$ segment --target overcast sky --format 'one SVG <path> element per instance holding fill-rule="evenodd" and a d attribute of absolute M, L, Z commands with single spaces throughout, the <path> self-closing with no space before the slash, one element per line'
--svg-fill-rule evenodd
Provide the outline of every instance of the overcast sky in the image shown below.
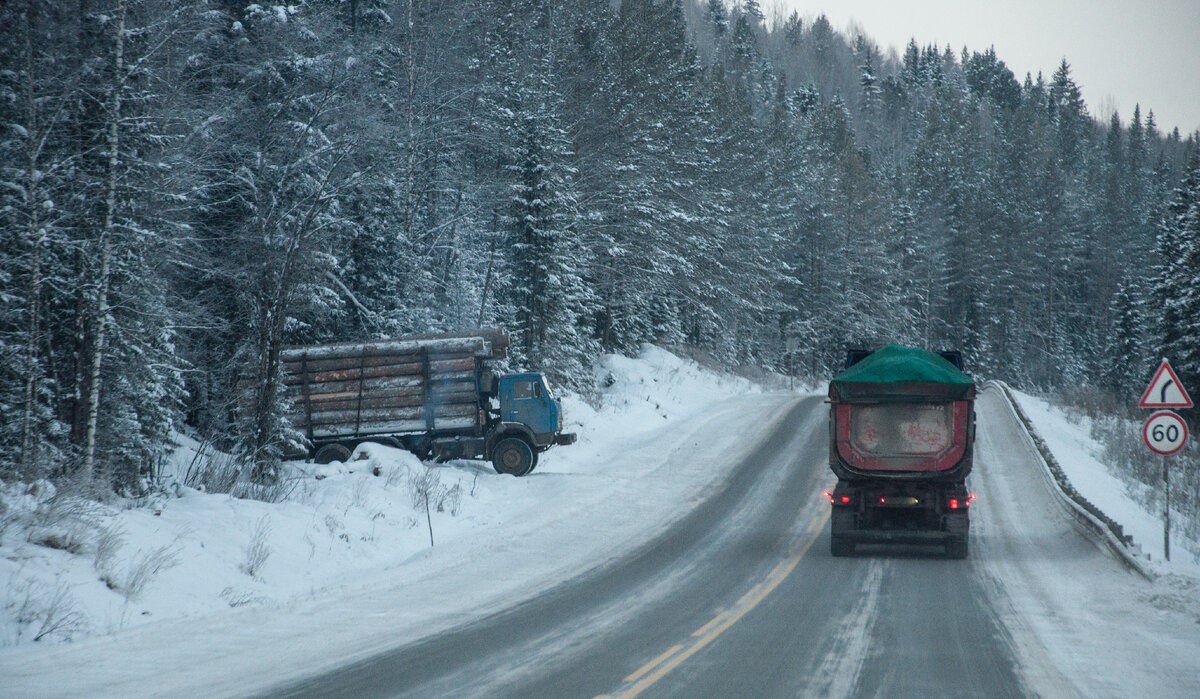
<path fill-rule="evenodd" d="M 1048 79 L 1065 55 L 1092 114 L 1106 121 L 1115 107 L 1127 124 L 1135 105 L 1141 103 L 1143 118 L 1151 108 L 1163 133 L 1178 125 L 1183 135 L 1200 128 L 1200 0 L 960 0 L 759 0 L 766 12 L 778 7 L 798 10 L 801 16 L 814 18 L 823 12 L 837 30 L 845 30 L 853 20 L 887 52 L 890 46 L 901 52 L 911 37 L 919 44 L 950 45 L 957 54 L 965 46 L 976 52 L 994 45 L 998 55 L 1023 83 L 1025 74 L 1042 71 Z"/>

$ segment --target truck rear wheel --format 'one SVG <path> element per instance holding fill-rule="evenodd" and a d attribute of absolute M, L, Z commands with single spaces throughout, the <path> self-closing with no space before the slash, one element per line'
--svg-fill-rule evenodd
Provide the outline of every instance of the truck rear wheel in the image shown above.
<path fill-rule="evenodd" d="M 327 443 L 318 448 L 313 458 L 314 463 L 321 465 L 325 465 L 335 461 L 347 462 L 351 455 L 350 449 L 340 443 Z"/>
<path fill-rule="evenodd" d="M 532 470 L 534 463 L 534 452 L 528 443 L 520 438 L 510 437 L 502 440 L 493 448 L 492 461 L 495 469 L 498 473 L 516 476 L 524 476 Z"/>
<path fill-rule="evenodd" d="M 844 534 L 854 531 L 855 525 L 854 512 L 847 508 L 835 507 L 831 515 L 830 527 L 831 535 L 831 554 L 836 557 L 848 556 L 853 553 L 855 546 L 854 539 Z"/>

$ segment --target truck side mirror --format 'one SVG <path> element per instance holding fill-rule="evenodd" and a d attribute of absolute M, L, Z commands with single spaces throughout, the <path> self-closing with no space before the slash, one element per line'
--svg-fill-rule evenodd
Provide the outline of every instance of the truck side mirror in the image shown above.
<path fill-rule="evenodd" d="M 963 371 L 964 367 L 963 359 L 961 351 L 953 350 L 949 350 L 947 351 L 938 351 L 937 354 L 948 361 L 955 366 L 958 370 Z"/>

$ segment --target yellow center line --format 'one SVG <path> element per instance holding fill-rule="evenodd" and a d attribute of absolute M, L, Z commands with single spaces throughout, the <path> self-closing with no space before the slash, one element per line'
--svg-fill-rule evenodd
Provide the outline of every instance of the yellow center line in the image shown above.
<path fill-rule="evenodd" d="M 823 508 L 821 517 L 814 520 L 806 532 L 807 539 L 798 543 L 791 556 L 782 562 L 783 567 L 777 566 L 765 583 L 758 583 L 739 601 L 735 612 L 723 612 L 699 630 L 693 636 L 701 635 L 698 641 L 681 652 L 682 645 L 676 645 L 624 680 L 626 682 L 637 682 L 631 687 L 618 695 L 616 699 L 632 699 L 705 647 L 741 619 L 777 588 L 791 573 L 816 540 L 818 534 L 830 516 L 829 508 Z M 651 673 L 638 680 L 646 671 Z"/>
<path fill-rule="evenodd" d="M 725 619 L 729 613 L 728 611 L 723 611 L 692 634 L 693 637 L 700 637 L 707 633 L 711 628 Z"/>
<path fill-rule="evenodd" d="M 633 682 L 652 670 L 652 669 L 683 648 L 683 644 L 678 644 L 668 650 L 655 658 L 624 679 L 624 682 Z"/>
<path fill-rule="evenodd" d="M 763 586 L 763 583 L 757 584 L 749 591 L 739 599 L 735 605 L 735 607 L 741 607 L 746 604 L 748 600 L 756 596 Z"/>

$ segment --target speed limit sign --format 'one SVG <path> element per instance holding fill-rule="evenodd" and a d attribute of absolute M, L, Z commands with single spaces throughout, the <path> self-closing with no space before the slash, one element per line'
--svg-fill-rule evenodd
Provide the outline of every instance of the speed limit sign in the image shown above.
<path fill-rule="evenodd" d="M 1147 420 L 1143 428 L 1143 437 L 1146 444 L 1152 451 L 1165 456 L 1177 453 L 1184 447 L 1188 437 L 1188 430 L 1185 421 L 1176 413 L 1169 411 L 1159 411 L 1152 414 Z"/>

